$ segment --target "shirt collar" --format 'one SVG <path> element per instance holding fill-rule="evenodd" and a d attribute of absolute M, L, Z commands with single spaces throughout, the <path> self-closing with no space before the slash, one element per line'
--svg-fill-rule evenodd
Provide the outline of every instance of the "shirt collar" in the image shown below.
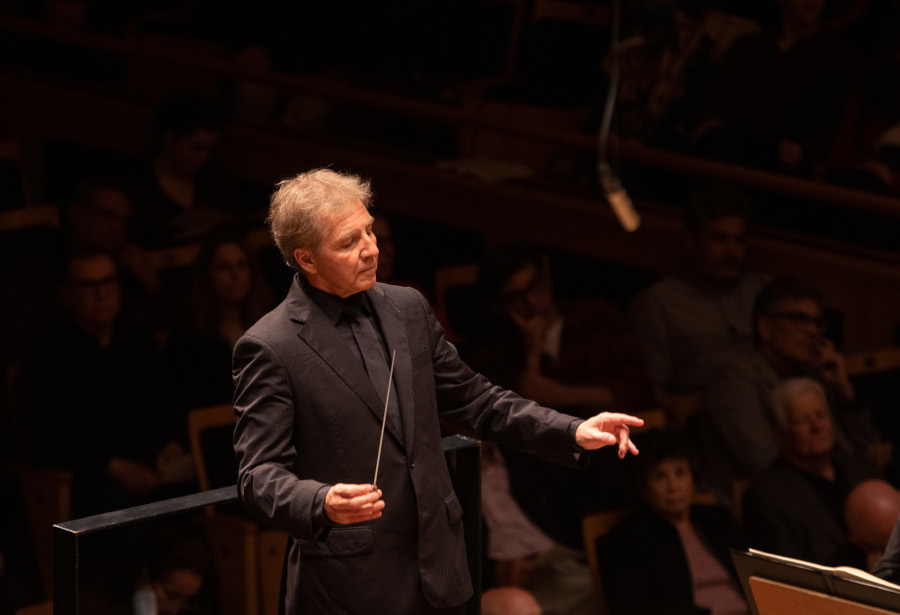
<path fill-rule="evenodd" d="M 367 293 L 363 291 L 345 298 L 326 292 L 309 284 L 307 280 L 301 277 L 301 283 L 309 297 L 325 314 L 330 321 L 337 324 L 345 313 L 349 314 L 362 313 L 369 316 L 373 311 Z"/>

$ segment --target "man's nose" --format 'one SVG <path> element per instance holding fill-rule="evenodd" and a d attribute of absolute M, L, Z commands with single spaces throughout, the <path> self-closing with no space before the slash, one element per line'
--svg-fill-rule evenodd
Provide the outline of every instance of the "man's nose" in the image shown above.
<path fill-rule="evenodd" d="M 377 256 L 379 253 L 379 249 L 374 235 L 370 236 L 366 236 L 366 243 L 363 248 L 362 253 L 362 258 L 367 258 Z"/>

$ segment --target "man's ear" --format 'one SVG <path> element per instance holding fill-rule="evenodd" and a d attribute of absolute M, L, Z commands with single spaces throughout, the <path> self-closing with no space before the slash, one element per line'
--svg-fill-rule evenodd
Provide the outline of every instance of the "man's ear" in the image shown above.
<path fill-rule="evenodd" d="M 304 248 L 298 248 L 294 250 L 293 255 L 294 259 L 303 270 L 306 275 L 315 274 L 317 269 L 311 251 Z"/>

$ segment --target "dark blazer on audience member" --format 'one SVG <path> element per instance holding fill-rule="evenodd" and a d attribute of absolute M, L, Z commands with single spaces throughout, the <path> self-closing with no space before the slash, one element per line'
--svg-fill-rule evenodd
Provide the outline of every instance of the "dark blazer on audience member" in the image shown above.
<path fill-rule="evenodd" d="M 372 483 L 384 406 L 363 367 L 336 330 L 335 324 L 307 293 L 304 282 L 296 278 L 285 301 L 253 326 L 234 348 L 236 431 L 240 499 L 255 516 L 291 535 L 286 575 L 287 613 L 402 613 L 408 593 L 421 591 L 430 603 L 441 608 L 464 603 L 472 593 L 463 539 L 460 504 L 452 488 L 442 449 L 439 418 L 568 465 L 575 465 L 574 417 L 560 414 L 494 386 L 466 366 L 445 336 L 423 295 L 412 289 L 381 284 L 366 292 L 378 318 L 388 349 L 397 351 L 393 378 L 402 421 L 388 419 L 378 480 L 386 505 L 382 519 L 360 524 L 334 526 L 324 521 L 315 503 L 333 483 Z"/>
<path fill-rule="evenodd" d="M 692 578 L 686 554 L 676 528 L 647 507 L 643 507 L 617 525 L 606 535 L 597 540 L 598 565 L 611 612 L 617 615 L 705 615 L 709 610 L 695 605 Z M 691 508 L 691 520 L 698 537 L 738 583 L 728 548 L 741 548 L 745 546 L 743 537 L 728 511 L 720 507 L 696 505 Z"/>
<path fill-rule="evenodd" d="M 865 568 L 864 555 L 849 544 L 847 531 L 842 521 L 843 501 L 850 489 L 863 480 L 877 477 L 868 464 L 840 450 L 835 450 L 833 457 L 837 475 L 838 491 L 844 493 L 839 501 L 828 504 L 819 496 L 808 475 L 781 457 L 755 479 L 743 498 L 743 519 L 751 547 L 781 555 L 810 561 L 824 565 L 849 565 Z"/>

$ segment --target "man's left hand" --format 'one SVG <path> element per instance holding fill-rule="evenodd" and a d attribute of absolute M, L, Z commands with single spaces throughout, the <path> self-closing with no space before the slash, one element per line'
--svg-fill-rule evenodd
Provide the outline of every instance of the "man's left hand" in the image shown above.
<path fill-rule="evenodd" d="M 618 445 L 618 456 L 623 459 L 628 452 L 635 455 L 640 452 L 630 438 L 629 426 L 639 427 L 643 425 L 643 419 L 625 414 L 603 412 L 588 419 L 578 426 L 575 436 L 577 444 L 586 450 L 593 450 L 610 445 Z"/>

